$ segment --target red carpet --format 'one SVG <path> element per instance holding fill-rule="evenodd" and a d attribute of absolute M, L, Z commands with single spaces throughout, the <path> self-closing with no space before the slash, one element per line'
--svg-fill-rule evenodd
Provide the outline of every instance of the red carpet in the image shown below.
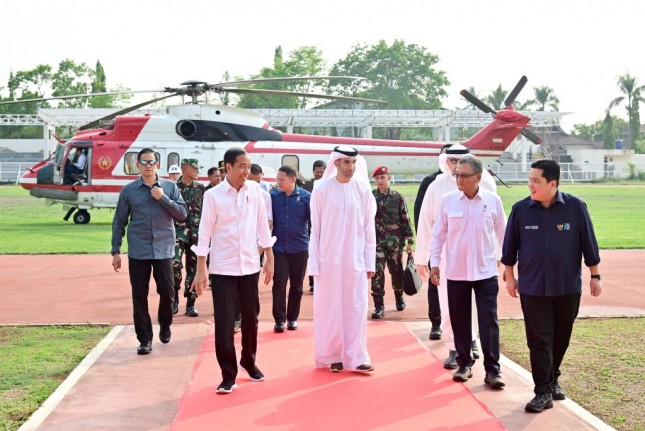
<path fill-rule="evenodd" d="M 272 323 L 260 323 L 257 364 L 267 377 L 265 382 L 251 382 L 243 369 L 239 372 L 237 380 L 238 387 L 232 394 L 218 395 L 214 391 L 222 378 L 215 358 L 212 329 L 204 339 L 194 371 L 193 380 L 187 387 L 180 401 L 179 410 L 171 429 L 176 431 L 185 430 L 225 429 L 318 430 L 346 429 L 351 430 L 395 429 L 416 430 L 499 430 L 504 428 L 484 405 L 480 404 L 464 385 L 452 381 L 450 372 L 444 370 L 441 363 L 424 349 L 401 323 L 385 322 L 369 322 L 368 347 L 376 371 L 367 376 L 350 372 L 332 373 L 326 369 L 315 369 L 313 365 L 313 327 L 311 322 L 302 322 L 299 330 L 278 334 L 272 333 Z M 239 359 L 239 335 L 236 335 Z"/>

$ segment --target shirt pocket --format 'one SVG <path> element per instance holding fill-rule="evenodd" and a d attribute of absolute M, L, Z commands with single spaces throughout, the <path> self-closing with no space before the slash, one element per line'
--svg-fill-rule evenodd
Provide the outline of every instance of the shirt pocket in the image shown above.
<path fill-rule="evenodd" d="M 451 212 L 447 214 L 447 222 L 449 231 L 457 230 L 461 230 L 464 226 L 464 212 Z"/>
<path fill-rule="evenodd" d="M 480 228 L 484 231 L 489 232 L 494 230 L 494 221 L 496 217 L 496 213 L 494 212 L 485 212 L 482 217 L 481 220 L 481 226 Z"/>

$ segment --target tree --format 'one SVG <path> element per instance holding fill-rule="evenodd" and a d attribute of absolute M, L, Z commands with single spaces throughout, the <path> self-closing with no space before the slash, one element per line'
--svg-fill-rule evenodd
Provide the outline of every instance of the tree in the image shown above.
<path fill-rule="evenodd" d="M 628 124 L 625 120 L 606 114 L 605 118 L 590 124 L 574 124 L 573 129 L 573 135 L 590 141 L 598 142 L 602 141 L 604 149 L 614 149 L 615 141 L 628 131 Z"/>
<path fill-rule="evenodd" d="M 533 87 L 534 94 L 534 98 L 528 101 L 522 105 L 522 108 L 537 107 L 537 111 L 545 111 L 547 106 L 554 111 L 559 111 L 559 99 L 555 96 L 554 91 L 552 87 L 544 86 L 539 86 L 537 87 Z"/>
<path fill-rule="evenodd" d="M 85 94 L 90 92 L 91 85 L 94 80 L 94 71 L 89 68 L 85 63 L 76 64 L 73 60 L 65 59 L 59 63 L 58 70 L 52 75 L 52 96 L 60 96 L 78 94 Z M 62 105 L 69 108 L 82 108 L 86 107 L 88 103 L 87 98 L 76 98 L 74 99 L 66 99 L 61 102 Z"/>
<path fill-rule="evenodd" d="M 509 91 L 503 89 L 500 83 L 497 88 L 487 96 L 485 97 L 484 102 L 491 106 L 495 110 L 500 110 L 505 108 L 504 103 Z"/>
<path fill-rule="evenodd" d="M 607 113 L 610 113 L 612 109 L 620 104 L 626 99 L 625 108 L 628 114 L 629 130 L 629 144 L 633 146 L 634 142 L 639 138 L 640 132 L 640 124 L 639 107 L 640 103 L 645 102 L 644 93 L 645 89 L 645 85 L 641 86 L 637 86 L 637 78 L 630 75 L 628 71 L 624 75 L 620 76 L 617 82 L 619 89 L 624 95 L 617 97 L 611 101 L 607 109 Z"/>
<path fill-rule="evenodd" d="M 256 75 L 252 76 L 252 79 L 262 79 L 278 77 L 315 76 L 322 74 L 326 70 L 326 65 L 322 57 L 322 52 L 313 46 L 304 46 L 291 51 L 287 60 L 283 59 L 281 45 L 275 49 L 273 67 L 265 67 Z M 253 94 L 243 94 L 237 106 L 243 108 L 270 108 L 293 109 L 304 109 L 307 105 L 307 99 L 294 97 Z M 300 81 L 260 84 L 254 85 L 253 88 L 301 92 L 325 92 L 326 84 L 322 81 Z"/>
<path fill-rule="evenodd" d="M 332 91 L 341 94 L 377 99 L 387 101 L 389 105 L 383 109 L 440 109 L 442 98 L 446 96 L 445 86 L 450 85 L 445 73 L 434 68 L 439 60 L 438 56 L 428 52 L 426 48 L 415 44 L 407 44 L 402 40 L 395 40 L 390 46 L 382 39 L 375 45 L 358 45 L 345 57 L 332 66 L 330 75 L 347 76 L 359 76 L 367 79 L 362 81 L 332 80 L 330 84 Z M 385 132 L 385 137 L 392 139 L 400 139 L 401 128 L 388 128 Z M 377 138 L 382 132 L 375 129 L 374 134 Z"/>

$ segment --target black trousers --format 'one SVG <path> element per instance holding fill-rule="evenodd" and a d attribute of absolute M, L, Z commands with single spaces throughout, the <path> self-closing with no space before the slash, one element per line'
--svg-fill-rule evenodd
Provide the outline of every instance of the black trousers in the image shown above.
<path fill-rule="evenodd" d="M 560 366 L 570 342 L 574 322 L 578 314 L 581 296 L 580 294 L 557 296 L 540 296 L 520 295 L 521 306 L 524 316 L 527 344 L 530 351 L 530 359 L 535 393 L 551 393 L 552 384 L 557 381 L 561 373 Z"/>
<path fill-rule="evenodd" d="M 428 316 L 433 326 L 439 326 L 441 323 L 441 311 L 440 306 L 437 286 L 428 281 L 427 297 L 428 303 Z"/>
<path fill-rule="evenodd" d="M 274 251 L 274 272 L 272 292 L 273 300 L 272 313 L 276 323 L 282 323 L 286 320 L 291 321 L 296 321 L 299 315 L 303 290 L 303 283 L 306 270 L 308 255 L 308 250 L 298 253 L 283 253 Z M 287 302 L 286 293 L 287 281 L 290 286 Z"/>
<path fill-rule="evenodd" d="M 151 272 L 154 278 L 159 296 L 158 322 L 162 331 L 170 327 L 173 319 L 172 306 L 174 291 L 172 258 L 143 260 L 128 257 L 129 271 L 132 293 L 134 325 L 137 338 L 142 344 L 153 339 L 153 332 L 151 319 L 148 308 L 148 297 Z"/>
<path fill-rule="evenodd" d="M 229 276 L 214 274 L 210 275 L 211 289 L 214 307 L 215 323 L 215 348 L 217 360 L 222 372 L 223 381 L 235 382 L 238 370 L 234 338 L 235 306 L 236 298 L 239 298 L 239 304 L 242 318 L 241 335 L 242 347 L 240 364 L 247 368 L 254 367 L 257 348 L 258 318 L 260 308 L 258 289 L 259 273 L 242 276 Z"/>
<path fill-rule="evenodd" d="M 484 367 L 487 373 L 500 373 L 499 327 L 497 314 L 498 276 L 489 278 L 475 281 L 461 281 L 447 280 L 448 299 L 450 319 L 454 335 L 455 346 L 459 356 L 458 360 L 459 366 L 470 365 L 475 361 L 471 358 L 472 339 L 472 292 L 474 291 L 477 310 L 477 317 L 484 360 Z"/>

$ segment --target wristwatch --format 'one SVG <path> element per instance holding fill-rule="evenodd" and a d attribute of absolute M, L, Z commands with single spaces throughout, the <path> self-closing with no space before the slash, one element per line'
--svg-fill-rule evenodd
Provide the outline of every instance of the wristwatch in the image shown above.
<path fill-rule="evenodd" d="M 602 279 L 601 274 L 592 274 L 591 277 L 592 279 L 596 279 L 600 280 Z"/>

